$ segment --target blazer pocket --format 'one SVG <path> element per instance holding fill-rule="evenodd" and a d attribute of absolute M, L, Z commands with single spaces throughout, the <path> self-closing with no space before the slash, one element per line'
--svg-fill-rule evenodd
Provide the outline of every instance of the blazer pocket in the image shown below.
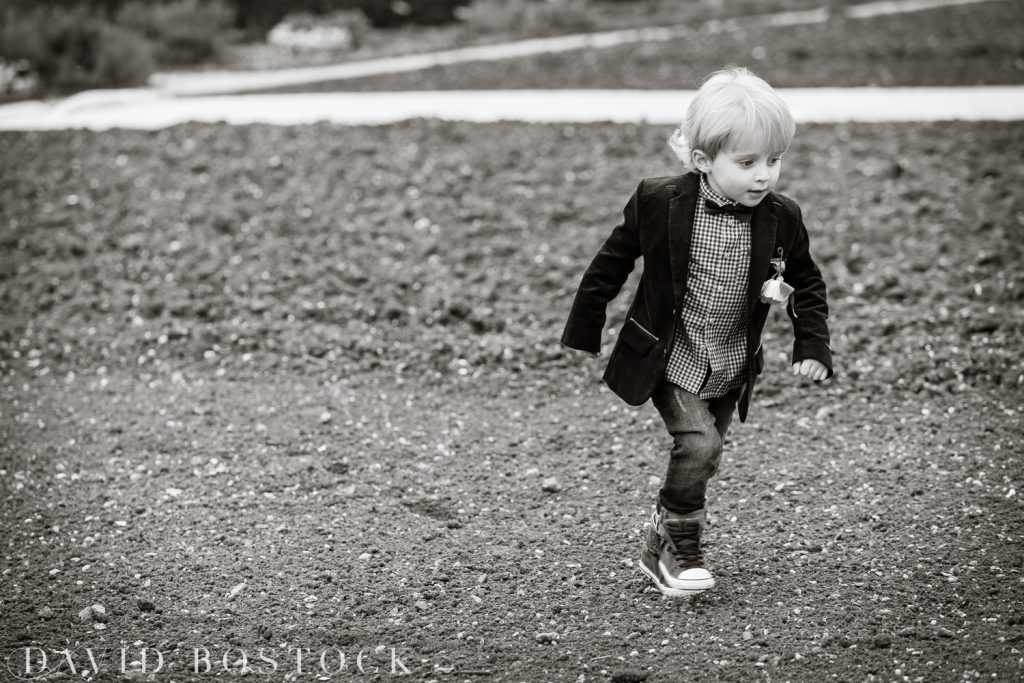
<path fill-rule="evenodd" d="M 637 319 L 631 317 L 625 322 L 620 333 L 621 340 L 632 348 L 641 355 L 646 355 L 658 341 L 658 337 L 647 330 L 635 320 Z"/>

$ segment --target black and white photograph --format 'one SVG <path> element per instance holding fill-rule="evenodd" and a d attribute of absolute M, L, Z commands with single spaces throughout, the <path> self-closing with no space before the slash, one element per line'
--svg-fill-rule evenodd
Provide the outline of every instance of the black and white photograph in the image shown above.
<path fill-rule="evenodd" d="M 2 0 L 0 25 L 0 681 L 384 681 L 546 683 L 926 683 L 1024 681 L 1024 1 L 1012 0 Z"/>

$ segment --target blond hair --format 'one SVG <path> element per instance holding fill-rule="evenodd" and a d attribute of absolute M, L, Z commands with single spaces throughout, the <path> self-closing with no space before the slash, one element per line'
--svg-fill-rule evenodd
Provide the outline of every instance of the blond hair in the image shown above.
<path fill-rule="evenodd" d="M 779 154 L 787 150 L 795 134 L 795 123 L 788 107 L 767 82 L 743 67 L 730 67 L 711 74 L 700 83 L 696 94 L 687 109 L 684 120 L 668 140 L 669 146 L 682 162 L 687 171 L 695 171 L 691 150 L 701 150 L 713 160 L 722 149 L 758 149 Z"/>

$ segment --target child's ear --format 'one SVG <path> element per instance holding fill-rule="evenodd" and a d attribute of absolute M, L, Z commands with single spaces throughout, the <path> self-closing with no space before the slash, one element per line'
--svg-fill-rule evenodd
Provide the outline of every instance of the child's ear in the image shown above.
<path fill-rule="evenodd" d="M 710 170 L 712 160 L 708 155 L 701 150 L 695 148 L 691 153 L 694 166 L 700 171 L 707 174 Z"/>

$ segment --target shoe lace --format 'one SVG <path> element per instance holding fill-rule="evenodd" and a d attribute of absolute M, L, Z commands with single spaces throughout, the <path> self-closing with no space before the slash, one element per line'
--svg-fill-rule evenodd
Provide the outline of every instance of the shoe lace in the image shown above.
<path fill-rule="evenodd" d="M 700 544 L 700 521 L 692 519 L 664 521 L 665 528 L 671 540 L 670 551 L 682 567 L 701 566 L 703 559 Z"/>

